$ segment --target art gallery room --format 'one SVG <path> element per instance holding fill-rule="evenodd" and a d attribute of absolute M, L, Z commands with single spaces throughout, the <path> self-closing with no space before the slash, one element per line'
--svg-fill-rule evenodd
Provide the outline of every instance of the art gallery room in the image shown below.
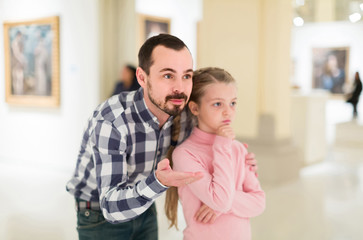
<path fill-rule="evenodd" d="M 256 154 L 258 179 L 266 195 L 266 208 L 262 214 L 250 219 L 252 240 L 359 240 L 363 238 L 362 220 L 363 216 L 363 103 L 347 101 L 359 86 L 356 72 L 363 75 L 363 0 L 31 0 L 0 0 L 0 206 L 0 239 L 7 240 L 38 239 L 66 240 L 77 239 L 77 220 L 74 197 L 66 191 L 66 185 L 74 173 L 83 133 L 88 119 L 99 104 L 111 96 L 122 66 L 129 64 L 138 65 L 137 54 L 143 42 L 152 35 L 164 32 L 177 36 L 185 42 L 192 54 L 194 69 L 211 66 L 225 69 L 236 79 L 238 90 L 236 117 L 232 125 L 238 140 L 248 144 L 248 151 Z M 179 230 L 169 229 L 164 210 L 165 193 L 156 200 L 160 240 L 183 239 L 183 230 L 186 225 L 180 203 L 178 210 Z"/>

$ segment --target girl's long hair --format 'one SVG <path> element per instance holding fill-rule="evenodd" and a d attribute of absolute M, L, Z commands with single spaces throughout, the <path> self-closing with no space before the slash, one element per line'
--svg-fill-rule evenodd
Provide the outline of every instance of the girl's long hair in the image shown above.
<path fill-rule="evenodd" d="M 176 229 L 178 229 L 177 224 L 177 218 L 178 198 L 179 200 L 177 187 L 169 187 L 166 192 L 165 207 L 165 211 L 166 215 L 170 222 L 169 228 L 175 226 Z M 177 141 L 178 141 L 180 130 L 180 114 L 176 116 L 175 116 L 173 120 L 171 139 L 171 143 L 172 143 L 169 148 L 167 154 L 167 158 L 169 159 L 171 168 L 173 168 L 172 154 L 176 146 Z"/>

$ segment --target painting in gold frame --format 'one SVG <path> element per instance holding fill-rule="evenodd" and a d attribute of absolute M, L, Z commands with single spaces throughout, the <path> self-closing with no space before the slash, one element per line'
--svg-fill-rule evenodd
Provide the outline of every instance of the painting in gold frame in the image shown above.
<path fill-rule="evenodd" d="M 146 15 L 139 15 L 139 24 L 140 28 L 139 33 L 139 38 L 140 46 L 149 38 L 153 36 L 157 35 L 161 33 L 166 33 L 170 34 L 170 22 L 171 22 L 169 18 L 158 17 Z"/>
<path fill-rule="evenodd" d="M 5 78 L 5 90 L 6 102 L 13 105 L 28 106 L 51 107 L 58 107 L 60 103 L 59 55 L 59 16 L 24 21 L 4 22 Z"/>
<path fill-rule="evenodd" d="M 313 83 L 312 87 L 314 88 L 327 90 L 329 92 L 333 94 L 340 95 L 344 94 L 344 87 L 348 80 L 349 64 L 349 55 L 350 49 L 347 45 L 347 47 L 336 47 L 314 48 L 312 49 L 313 65 Z"/>

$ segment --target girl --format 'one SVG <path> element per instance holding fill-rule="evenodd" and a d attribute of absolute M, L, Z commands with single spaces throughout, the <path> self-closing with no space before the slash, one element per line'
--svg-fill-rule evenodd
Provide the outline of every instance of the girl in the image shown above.
<path fill-rule="evenodd" d="M 218 68 L 203 68 L 195 72 L 193 78 L 193 89 L 188 106 L 191 113 L 195 116 L 197 124 L 190 137 L 175 149 L 172 155 L 173 169 L 177 171 L 190 172 L 203 171 L 203 179 L 178 188 L 178 192 L 169 188 L 167 195 L 166 209 L 167 215 L 172 224 L 176 226 L 177 195 L 179 195 L 187 225 L 184 231 L 184 240 L 210 240 L 217 239 L 240 240 L 251 239 L 250 223 L 249 218 L 261 214 L 265 207 L 265 196 L 255 175 L 245 164 L 246 148 L 239 142 L 234 140 L 235 135 L 231 125 L 234 118 L 237 98 L 237 91 L 234 79 L 228 72 Z"/>

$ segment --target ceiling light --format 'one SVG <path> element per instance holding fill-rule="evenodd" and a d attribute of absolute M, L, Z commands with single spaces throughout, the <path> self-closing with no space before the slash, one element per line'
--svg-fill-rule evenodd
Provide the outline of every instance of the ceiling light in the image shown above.
<path fill-rule="evenodd" d="M 350 15 L 349 18 L 352 23 L 358 22 L 361 18 L 361 15 L 358 13 L 354 13 Z"/>
<path fill-rule="evenodd" d="M 360 8 L 363 12 L 363 3 L 360 4 Z"/>
<path fill-rule="evenodd" d="M 304 6 L 305 4 L 305 0 L 296 0 L 296 6 Z"/>
<path fill-rule="evenodd" d="M 304 22 L 303 18 L 299 17 L 295 17 L 293 20 L 294 25 L 300 27 L 298 26 L 303 26 Z"/>

